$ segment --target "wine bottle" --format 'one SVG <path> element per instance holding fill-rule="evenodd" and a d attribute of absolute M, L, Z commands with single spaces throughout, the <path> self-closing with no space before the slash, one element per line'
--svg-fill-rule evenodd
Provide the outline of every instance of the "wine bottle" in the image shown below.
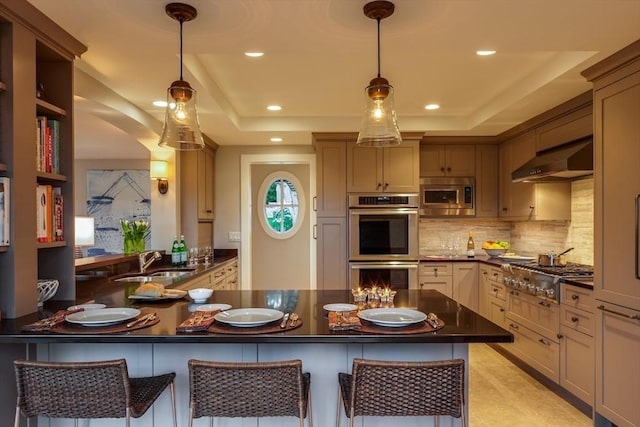
<path fill-rule="evenodd" d="M 474 243 L 472 231 L 469 231 L 469 234 L 467 244 L 467 257 L 472 259 L 475 255 L 475 245 Z"/>

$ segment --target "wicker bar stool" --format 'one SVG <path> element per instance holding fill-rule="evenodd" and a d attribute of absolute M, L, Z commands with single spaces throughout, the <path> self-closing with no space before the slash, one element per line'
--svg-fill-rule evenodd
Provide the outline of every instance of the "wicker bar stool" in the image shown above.
<path fill-rule="evenodd" d="M 233 418 L 294 416 L 299 418 L 299 427 L 304 427 L 304 420 L 308 413 L 309 427 L 313 427 L 311 404 L 310 373 L 302 373 L 302 362 L 298 360 L 271 362 L 243 363 L 233 363 L 195 360 L 189 360 L 190 400 L 189 427 L 193 426 L 193 419 L 206 416 L 211 417 L 212 426 L 215 417 Z"/>
<path fill-rule="evenodd" d="M 423 362 L 404 362 L 354 359 L 353 363 L 352 374 L 338 373 L 338 402 L 336 427 L 340 427 L 341 407 L 343 407 L 352 427 L 356 416 L 435 416 L 435 426 L 439 425 L 439 416 L 444 415 L 462 419 L 462 426 L 466 426 L 464 411 L 464 359 Z"/>
<path fill-rule="evenodd" d="M 126 426 L 130 427 L 130 417 L 137 418 L 143 415 L 152 405 L 164 390 L 169 386 L 171 393 L 173 416 L 173 426 L 177 427 L 174 383 L 175 373 L 170 373 L 148 377 L 130 378 L 125 359 L 91 362 L 44 362 L 20 360 L 14 361 L 18 395 L 15 416 L 15 427 L 19 427 L 21 414 L 26 417 L 42 416 L 52 418 L 74 418 L 76 427 L 79 419 L 110 418 L 126 418 Z"/>

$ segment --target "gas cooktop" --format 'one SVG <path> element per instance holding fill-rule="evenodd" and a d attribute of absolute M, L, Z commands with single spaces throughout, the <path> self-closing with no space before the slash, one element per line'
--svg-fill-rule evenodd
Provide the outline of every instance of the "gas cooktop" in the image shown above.
<path fill-rule="evenodd" d="M 524 268 L 551 275 L 563 277 L 593 278 L 593 266 L 575 263 L 569 263 L 565 266 L 541 266 L 535 262 L 530 263 L 512 263 L 513 266 Z"/>

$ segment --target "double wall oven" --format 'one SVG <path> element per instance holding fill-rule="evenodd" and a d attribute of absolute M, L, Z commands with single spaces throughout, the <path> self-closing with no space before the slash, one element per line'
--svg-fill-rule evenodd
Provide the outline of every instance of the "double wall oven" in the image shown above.
<path fill-rule="evenodd" d="M 419 194 L 385 194 L 349 194 L 349 282 L 351 288 L 376 286 L 386 286 L 396 289 L 417 289 L 418 279 L 419 248 L 418 244 Z"/>

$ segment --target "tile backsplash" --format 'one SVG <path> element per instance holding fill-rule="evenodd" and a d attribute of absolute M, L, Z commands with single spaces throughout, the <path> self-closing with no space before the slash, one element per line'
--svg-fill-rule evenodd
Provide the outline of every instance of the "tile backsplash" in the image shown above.
<path fill-rule="evenodd" d="M 511 251 L 520 255 L 533 256 L 553 250 L 558 253 L 573 246 L 574 250 L 567 254 L 567 261 L 593 265 L 593 177 L 588 177 L 583 179 L 573 180 L 571 188 L 571 221 L 522 221 L 514 222 L 497 220 L 467 219 L 437 219 L 421 218 L 419 226 L 420 240 L 420 255 L 444 254 L 440 243 L 457 237 L 460 244 L 459 255 L 464 256 L 466 252 L 466 243 L 469 231 L 473 232 L 477 253 L 482 253 L 481 246 L 485 240 L 508 240 L 511 244 Z"/>

